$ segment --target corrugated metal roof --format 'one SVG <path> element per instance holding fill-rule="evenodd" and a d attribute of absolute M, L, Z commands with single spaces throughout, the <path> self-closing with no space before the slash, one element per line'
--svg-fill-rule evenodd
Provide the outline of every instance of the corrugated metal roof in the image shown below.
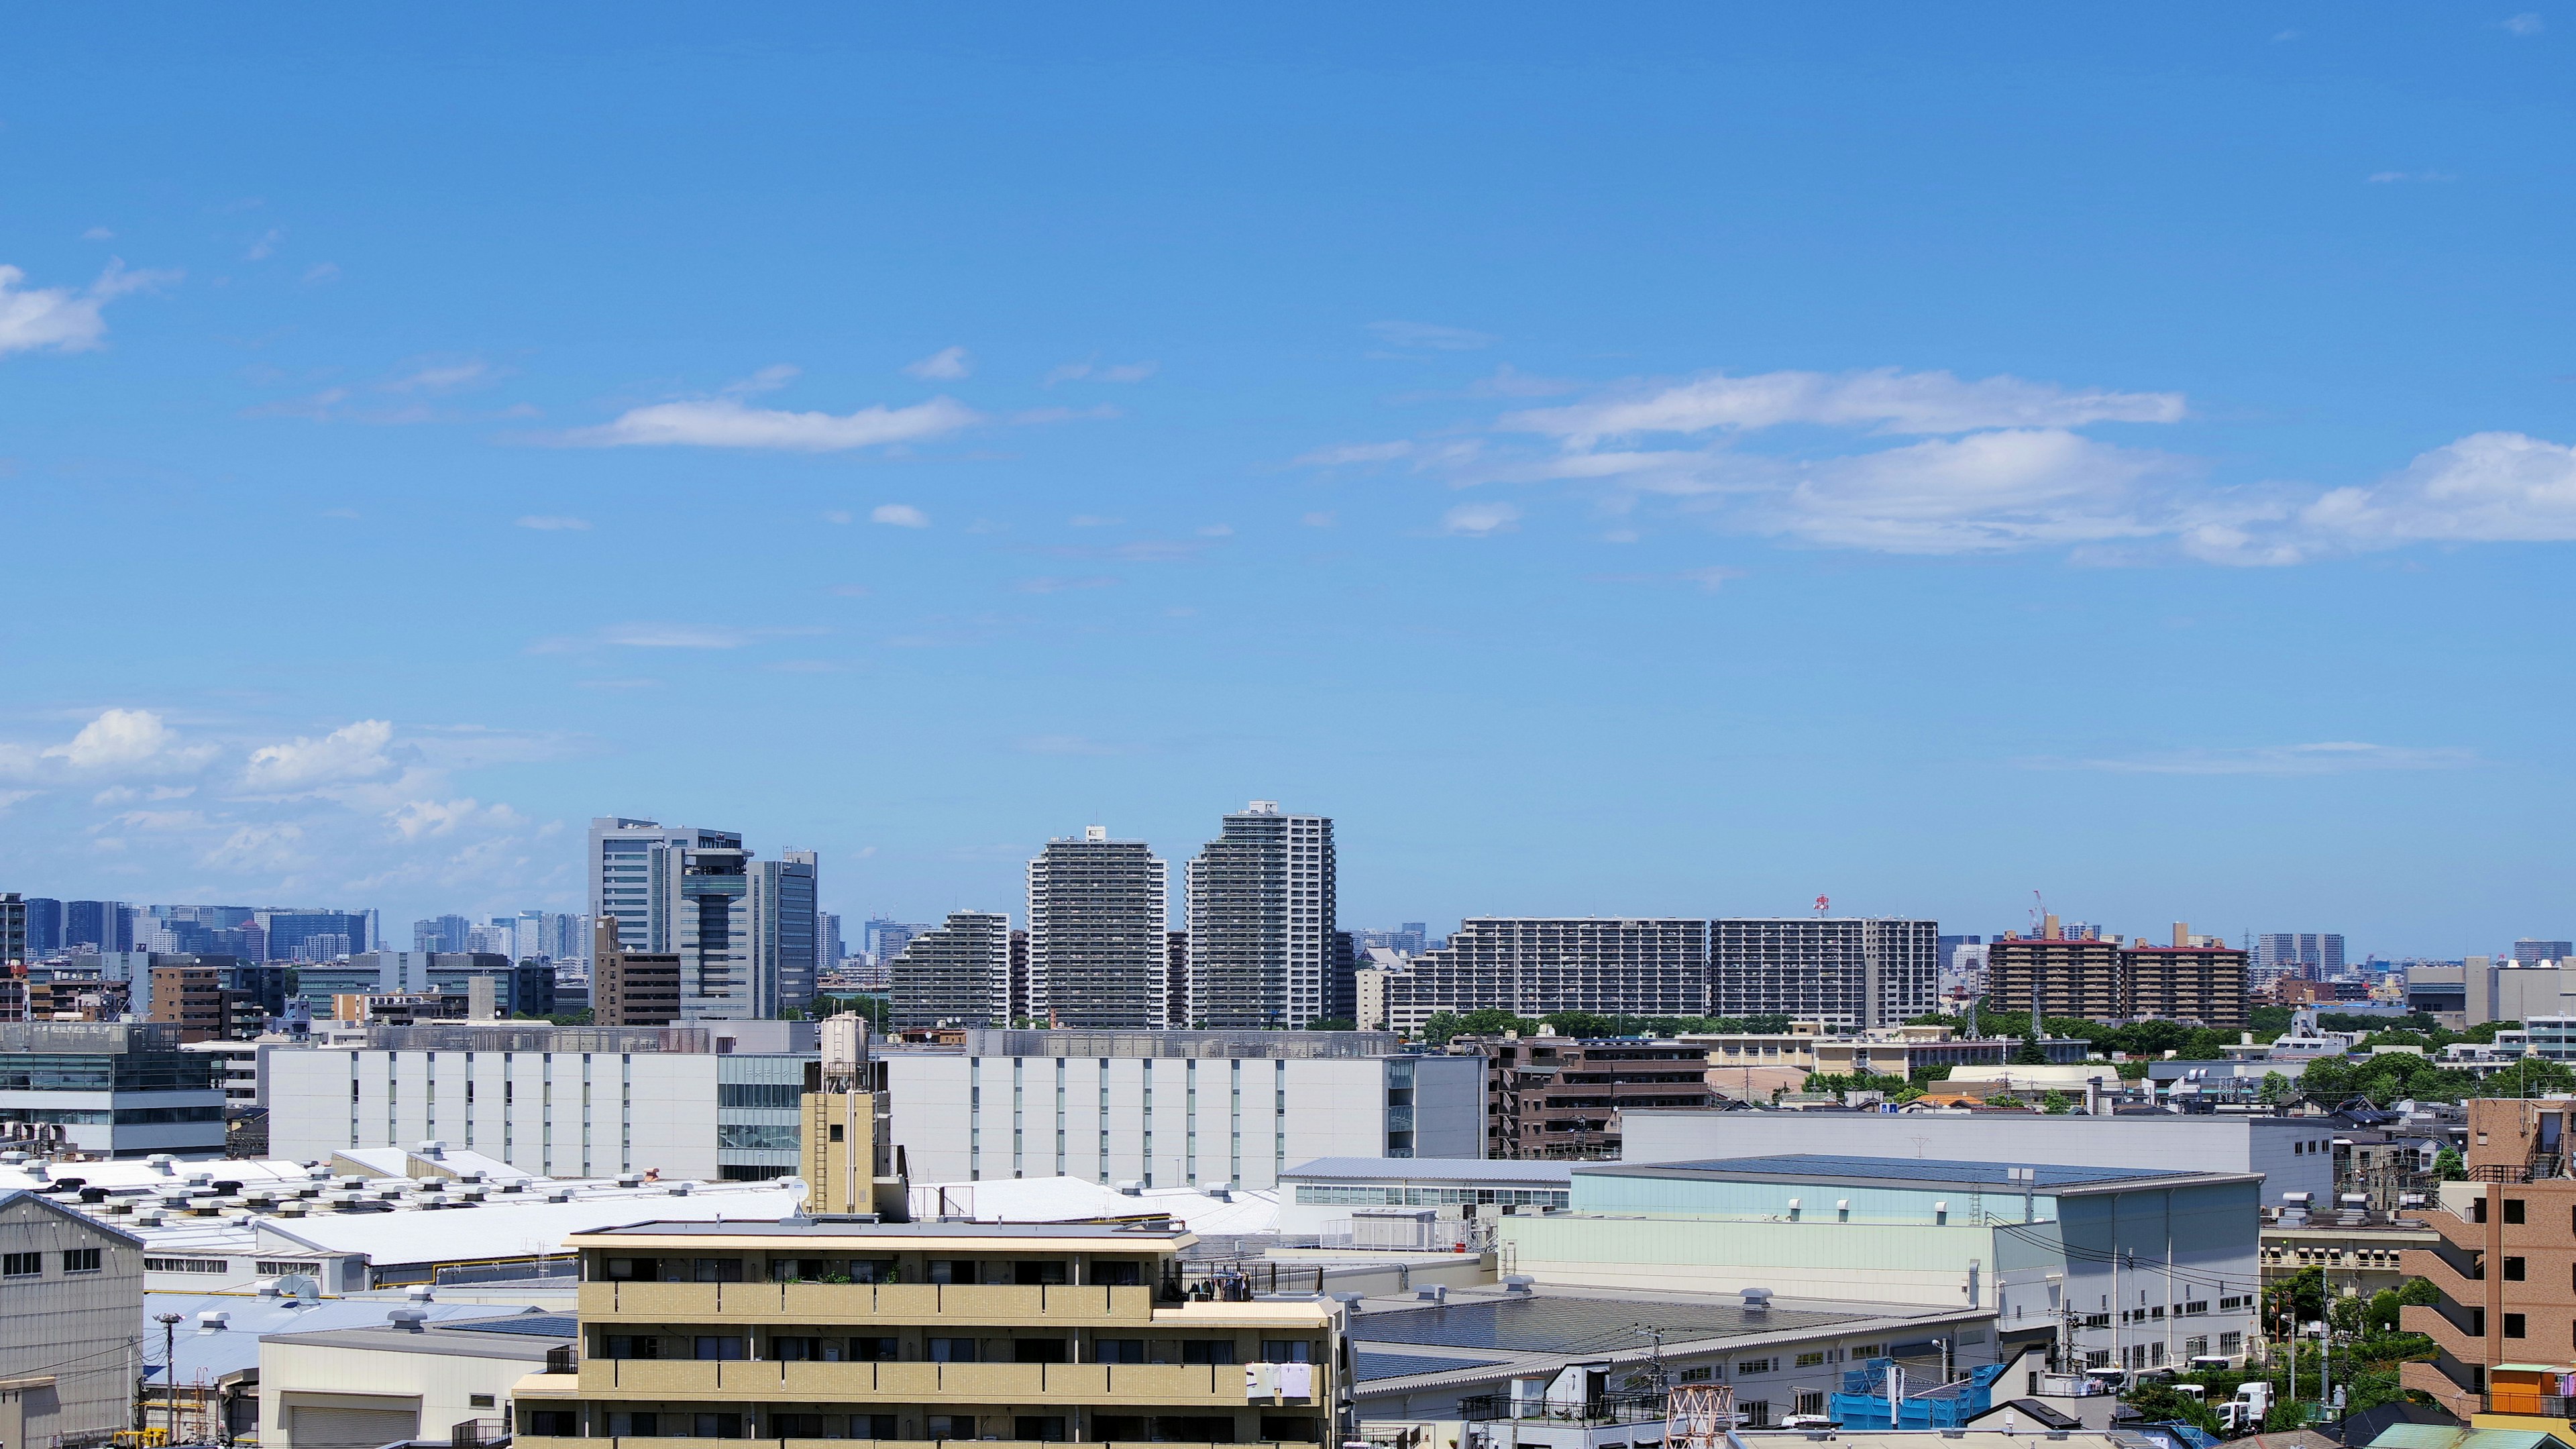
<path fill-rule="evenodd" d="M 1356 1378 L 1362 1382 L 1462 1369 L 1489 1367 L 1508 1360 L 1439 1357 L 1423 1355 L 1363 1351 L 1356 1354 Z"/>
<path fill-rule="evenodd" d="M 538 1317 L 536 1308 L 486 1303 L 422 1303 L 377 1299 L 324 1299 L 297 1306 L 292 1300 L 236 1295 L 147 1292 L 139 1321 L 146 1377 L 158 1380 L 165 1334 L 155 1315 L 176 1312 L 183 1319 L 171 1341 L 183 1384 L 202 1372 L 212 1381 L 257 1366 L 259 1340 L 263 1334 L 378 1327 L 386 1324 L 391 1311 L 416 1308 L 432 1323 L 464 1319 L 492 1320 L 512 1313 Z M 205 1328 L 199 1314 L 212 1311 L 228 1315 L 223 1328 Z"/>
<path fill-rule="evenodd" d="M 1664 1330 L 1667 1345 L 1693 1340 L 1768 1333 L 1858 1320 L 1866 1314 L 1776 1308 L 1753 1314 L 1738 1306 L 1710 1303 L 1679 1304 L 1637 1298 L 1597 1299 L 1539 1296 L 1387 1312 L 1367 1312 L 1351 1322 L 1346 1332 L 1355 1341 L 1558 1354 L 1579 1354 L 1640 1347 L 1647 1341 L 1638 1326 L 1645 1323 Z"/>
<path fill-rule="evenodd" d="M 1280 1174 L 1282 1179 L 1313 1179 L 1426 1182 L 1443 1180 L 1563 1185 L 1570 1183 L 1572 1162 L 1493 1159 L 1326 1157 L 1307 1161 Z"/>

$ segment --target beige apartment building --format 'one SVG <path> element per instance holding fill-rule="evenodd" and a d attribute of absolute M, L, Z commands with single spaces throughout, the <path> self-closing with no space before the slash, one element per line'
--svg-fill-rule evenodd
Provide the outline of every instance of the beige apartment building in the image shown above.
<path fill-rule="evenodd" d="M 1347 1362 L 1336 1303 L 1211 1301 L 1183 1296 L 1178 1255 L 1196 1239 L 1181 1229 L 1095 1224 L 888 1223 L 830 1216 L 774 1222 L 641 1224 L 571 1237 L 582 1263 L 578 1351 L 519 1381 L 513 1396 L 521 1449 L 580 1449 L 576 1439 L 750 1438 L 783 1441 L 783 1449 L 821 1449 L 824 1440 L 859 1440 L 925 1448 L 935 1441 L 1337 1445 L 1348 1428 Z"/>

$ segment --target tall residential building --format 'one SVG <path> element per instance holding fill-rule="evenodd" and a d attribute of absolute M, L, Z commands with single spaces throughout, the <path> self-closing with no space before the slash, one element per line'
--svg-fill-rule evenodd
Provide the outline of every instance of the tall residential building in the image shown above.
<path fill-rule="evenodd" d="M 557 962 L 587 960 L 590 954 L 589 928 L 581 916 L 569 913 L 523 910 L 510 919 L 514 934 L 516 953 L 519 957 L 538 957 Z"/>
<path fill-rule="evenodd" d="M 2013 1013 L 2036 1012 L 2039 1017 L 2074 1017 L 2106 1021 L 2123 1017 L 2128 999 L 2122 973 L 2122 951 L 2117 943 L 2090 938 L 2075 939 L 2046 935 L 2031 938 L 2009 931 L 1989 943 L 1985 1001 L 1988 1010 Z"/>
<path fill-rule="evenodd" d="M 20 892 L 0 892 L 0 964 L 18 963 L 28 960 L 27 904 Z"/>
<path fill-rule="evenodd" d="M 2513 946 L 2513 959 L 2519 965 L 2533 965 L 2545 961 L 2564 961 L 2576 954 L 2576 944 L 2563 940 L 2542 940 L 2525 938 L 2516 940 Z M 2341 936 L 2323 938 L 2335 942 L 2335 953 L 2339 963 L 2341 955 Z M 34 929 L 31 923 L 31 938 Z"/>
<path fill-rule="evenodd" d="M 1104 826 L 1088 826 L 1080 839 L 1052 839 L 1028 865 L 1028 1016 L 1042 1024 L 1064 1027 L 1169 1027 L 1168 1006 L 1167 867 L 1143 841 L 1111 841 Z"/>
<path fill-rule="evenodd" d="M 740 850 L 743 841 L 738 833 L 681 826 L 666 827 L 654 821 L 627 817 L 594 817 L 589 828 L 585 869 L 589 893 L 589 913 L 594 919 L 612 915 L 620 920 L 620 944 L 637 951 L 669 951 L 672 947 L 651 944 L 656 922 L 667 920 L 677 899 L 666 901 L 655 894 L 662 877 L 655 868 L 654 855 L 664 850 Z"/>
<path fill-rule="evenodd" d="M 2213 1028 L 2238 1031 L 2249 1025 L 2248 956 L 2243 950 L 2221 946 L 2151 946 L 2141 943 L 2123 952 L 2123 971 L 2126 993 L 2124 1016 L 2195 1022 Z"/>
<path fill-rule="evenodd" d="M 613 917 L 597 921 L 592 952 L 592 995 L 594 1024 L 609 1027 L 657 1027 L 675 1024 L 680 1018 L 680 967 L 677 955 L 625 951 L 618 943 L 617 922 Z"/>
<path fill-rule="evenodd" d="M 2341 973 L 2344 966 L 2344 936 L 2333 933 L 2263 933 L 2255 937 L 2251 964 L 2259 978 L 2266 980 L 2284 975 L 2320 981 Z"/>
<path fill-rule="evenodd" d="M 817 912 L 817 957 L 819 969 L 827 972 L 837 969 L 847 954 L 842 932 L 842 917 L 837 912 Z"/>
<path fill-rule="evenodd" d="M 134 949 L 133 908 L 120 901 L 70 901 L 65 906 L 65 946 L 76 949 L 84 946 L 100 952 L 129 952 Z"/>
<path fill-rule="evenodd" d="M 1783 1015 L 1861 1030 L 1896 1025 L 1940 1007 L 1939 925 L 1930 919 L 1819 918 L 1735 918 L 1714 920 L 1710 930 L 1708 1011 L 1723 1016 Z"/>
<path fill-rule="evenodd" d="M 1529 1017 L 1564 1011 L 1655 1016 L 1699 1016 L 1707 1011 L 1709 986 L 1708 921 L 1695 919 L 1535 918 L 1470 918 L 1438 949 L 1425 951 L 1384 976 L 1383 1022 L 1393 1030 L 1415 1031 L 1434 1013 L 1496 1007 Z"/>
<path fill-rule="evenodd" d="M 815 851 L 788 849 L 776 860 L 751 860 L 747 864 L 751 967 L 753 980 L 765 983 L 773 1002 L 765 1015 L 774 1015 L 780 1007 L 804 1007 L 814 999 L 817 978 L 824 966 L 820 951 L 820 915 L 818 905 L 818 855 Z"/>
<path fill-rule="evenodd" d="M 1220 836 L 1188 864 L 1186 875 L 1189 1024 L 1211 1028 L 1300 1028 L 1319 1018 L 1350 1015 L 1354 1008 L 1348 965 L 1336 970 L 1336 871 L 1332 824 L 1329 817 L 1283 813 L 1275 801 L 1252 801 L 1244 811 L 1225 815 Z"/>
<path fill-rule="evenodd" d="M 2400 1269 L 2437 1290 L 2439 1302 L 2400 1308 L 2400 1328 L 2429 1336 L 2437 1352 L 2427 1361 L 2399 1365 L 2400 1387 L 2426 1394 L 2452 1413 L 2488 1428 L 2564 1432 L 2567 1422 L 2559 1375 L 2569 1361 L 2567 1324 L 2576 1317 L 2576 1292 L 2558 1266 L 2576 1252 L 2576 1177 L 2570 1177 L 2567 1144 L 2576 1131 L 2565 1100 L 2484 1099 L 2466 1102 L 2469 1181 L 2441 1183 L 2420 1216 L 2441 1237 L 2438 1246 L 2404 1251 Z"/>
<path fill-rule="evenodd" d="M 1008 916 L 1000 912 L 951 912 L 942 925 L 911 936 L 891 964 L 890 1024 L 897 1029 L 959 1025 L 978 1027 L 1010 1020 L 1011 930 Z"/>

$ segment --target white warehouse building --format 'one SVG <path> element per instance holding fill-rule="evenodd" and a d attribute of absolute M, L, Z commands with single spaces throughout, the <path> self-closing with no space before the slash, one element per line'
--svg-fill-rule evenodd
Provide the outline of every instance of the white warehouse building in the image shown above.
<path fill-rule="evenodd" d="M 1368 1032 L 974 1030 L 962 1051 L 889 1051 L 883 1056 L 891 1095 L 891 1133 L 917 1182 L 1067 1176 L 1158 1187 L 1218 1185 L 1271 1189 L 1287 1166 L 1326 1156 L 1478 1158 L 1484 1151 L 1482 1058 L 1398 1054 L 1392 1036 Z"/>

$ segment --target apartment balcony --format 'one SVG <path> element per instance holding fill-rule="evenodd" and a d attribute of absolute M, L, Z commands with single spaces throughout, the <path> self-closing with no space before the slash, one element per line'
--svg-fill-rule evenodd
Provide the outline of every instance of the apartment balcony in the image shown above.
<path fill-rule="evenodd" d="M 963 1326 L 1079 1328 L 1144 1325 L 1156 1315 L 1154 1288 L 1124 1285 L 982 1285 L 906 1284 L 593 1282 L 579 1289 L 579 1313 L 585 1324 L 620 1319 L 678 1324 L 703 1323 L 953 1324 Z"/>
<path fill-rule="evenodd" d="M 757 1360 L 678 1361 L 592 1358 L 582 1359 L 576 1376 L 536 1375 L 522 1381 L 518 1393 L 522 1399 L 609 1398 L 628 1400 L 758 1399 L 764 1401 L 991 1405 L 1041 1402 L 1124 1407 L 1235 1409 L 1276 1405 L 1282 1412 L 1331 1402 L 1333 1390 L 1328 1366 L 1316 1365 L 1313 1399 L 1285 1401 L 1250 1399 L 1242 1366 L 1072 1363 L 832 1362 Z"/>
<path fill-rule="evenodd" d="M 2464 1253 L 2482 1253 L 2486 1245 L 2487 1224 L 2470 1220 L 2436 1205 L 2424 1211 L 2421 1218 L 2424 1225 L 2431 1228 L 2451 1247 Z"/>
<path fill-rule="evenodd" d="M 2400 1271 L 2409 1276 L 2422 1278 L 2433 1284 L 2445 1297 L 2461 1305 L 2482 1305 L 2486 1299 L 2481 1257 L 2455 1248 L 2407 1249 L 2400 1256 Z"/>

